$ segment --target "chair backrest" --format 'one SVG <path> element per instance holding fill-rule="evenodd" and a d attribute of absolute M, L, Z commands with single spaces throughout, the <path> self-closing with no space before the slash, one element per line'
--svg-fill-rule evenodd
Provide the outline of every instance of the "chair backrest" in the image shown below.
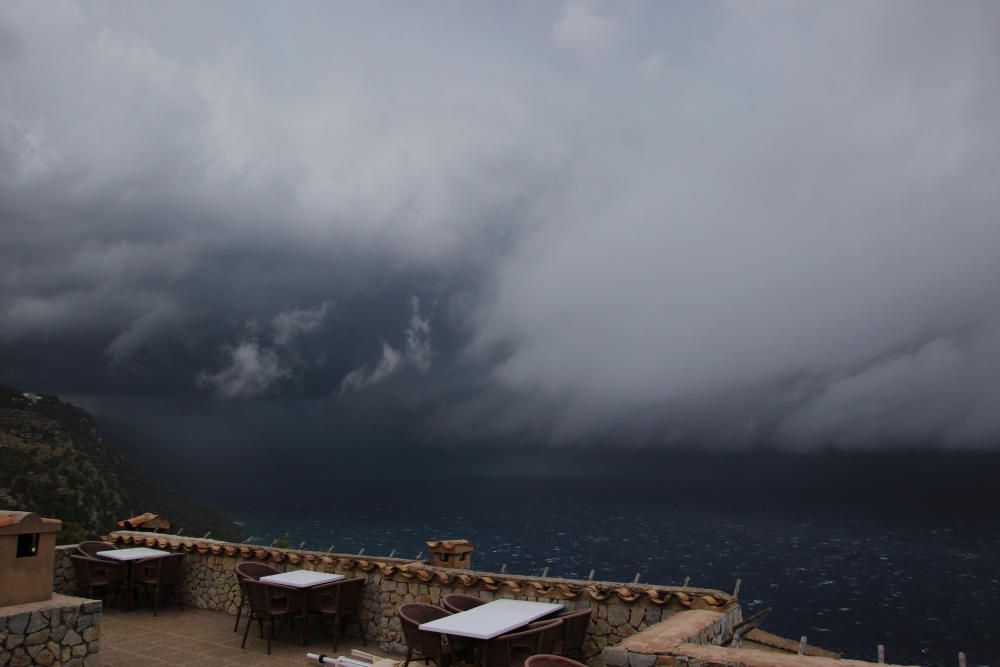
<path fill-rule="evenodd" d="M 246 579 L 259 580 L 261 576 L 266 576 L 279 573 L 279 570 L 267 564 L 254 562 L 240 562 L 235 567 L 235 572 L 238 579 Z"/>
<path fill-rule="evenodd" d="M 509 667 L 511 663 L 511 649 L 516 646 L 520 649 L 527 649 L 531 655 L 550 652 L 556 638 L 561 630 L 562 621 L 557 619 L 547 621 L 537 622 L 530 625 L 525 629 L 499 636 L 486 642 L 484 647 L 486 667 Z"/>
<path fill-rule="evenodd" d="M 469 610 L 486 603 L 484 600 L 469 595 L 459 594 L 446 595 L 442 600 L 443 606 L 449 611 L 456 613 Z"/>
<path fill-rule="evenodd" d="M 551 653 L 554 649 L 556 641 L 562 636 L 564 620 L 559 618 L 536 622 L 528 627 L 541 629 L 536 648 L 536 653 Z"/>
<path fill-rule="evenodd" d="M 365 577 L 358 577 L 350 579 L 342 580 L 335 586 L 336 594 L 336 610 L 338 614 L 345 614 L 355 612 L 360 607 L 362 589 L 366 579 Z"/>
<path fill-rule="evenodd" d="M 77 552 L 81 555 L 91 558 L 96 558 L 97 551 L 98 552 L 118 549 L 115 545 L 108 543 L 97 541 L 86 541 L 77 545 Z"/>
<path fill-rule="evenodd" d="M 183 563 L 184 555 L 181 553 L 176 553 L 168 556 L 159 558 L 161 562 L 159 574 L 160 583 L 174 583 L 180 580 L 181 567 Z"/>
<path fill-rule="evenodd" d="M 582 652 L 582 648 L 592 615 L 592 608 L 562 613 L 557 617 L 563 621 L 562 630 L 562 651 L 563 655 L 573 652 Z"/>
<path fill-rule="evenodd" d="M 452 614 L 448 611 L 437 606 L 418 603 L 410 603 L 399 606 L 398 612 L 406 645 L 410 649 L 416 649 L 424 655 L 436 656 L 437 650 L 432 643 L 436 638 L 428 636 L 437 633 L 422 632 L 418 629 L 420 625 Z M 440 636 L 436 640 L 440 645 Z"/>
<path fill-rule="evenodd" d="M 155 582 L 164 583 L 176 583 L 180 577 L 180 568 L 183 561 L 183 554 L 177 553 L 163 556 L 142 559 L 135 562 L 133 566 L 134 570 L 134 576 L 136 580 L 144 580 L 149 583 Z"/>
<path fill-rule="evenodd" d="M 90 586 L 92 581 L 91 572 L 91 567 L 92 563 L 95 559 L 80 555 L 70 555 L 75 570 L 78 583 L 83 586 Z"/>
<path fill-rule="evenodd" d="M 524 667 L 586 667 L 584 664 L 563 656 L 548 654 L 539 654 L 528 657 L 525 661 Z"/>
<path fill-rule="evenodd" d="M 272 615 L 272 601 L 276 598 L 285 598 L 287 589 L 282 588 L 252 579 L 246 579 L 241 582 L 245 588 L 247 596 L 247 601 L 253 613 L 268 616 Z"/>
<path fill-rule="evenodd" d="M 122 583 L 124 579 L 123 563 L 71 554 L 70 557 L 74 566 L 78 582 L 83 586 L 98 585 L 104 585 L 110 583 Z"/>
<path fill-rule="evenodd" d="M 235 574 L 241 593 L 244 598 L 248 597 L 247 589 L 244 583 L 247 580 L 257 581 L 261 577 L 279 573 L 279 570 L 267 564 L 252 562 L 240 562 L 235 567 Z"/>

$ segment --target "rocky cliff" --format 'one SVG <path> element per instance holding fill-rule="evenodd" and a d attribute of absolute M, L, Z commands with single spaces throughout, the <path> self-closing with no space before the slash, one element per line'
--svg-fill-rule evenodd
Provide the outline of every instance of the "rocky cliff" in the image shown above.
<path fill-rule="evenodd" d="M 124 458 L 102 435 L 93 417 L 83 410 L 55 397 L 0 387 L 0 506 L 32 511 L 61 519 L 72 526 L 63 530 L 65 539 L 105 533 L 114 528 L 116 520 L 148 511 L 164 515 L 187 534 L 203 534 L 208 531 L 222 539 L 240 538 L 240 529 L 217 510 L 203 505 L 158 485 Z"/>

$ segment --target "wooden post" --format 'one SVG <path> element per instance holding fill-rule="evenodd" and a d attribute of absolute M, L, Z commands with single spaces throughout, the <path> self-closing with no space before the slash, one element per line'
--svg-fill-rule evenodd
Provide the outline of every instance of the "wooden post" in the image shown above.
<path fill-rule="evenodd" d="M 640 574 L 641 573 L 637 572 L 633 581 L 633 584 L 638 584 L 640 580 Z"/>
<path fill-rule="evenodd" d="M 327 553 L 332 553 L 334 546 L 332 543 L 328 548 L 327 551 Z"/>
<path fill-rule="evenodd" d="M 800 639 L 798 650 L 798 655 L 805 655 L 805 649 L 807 642 L 807 638 L 804 634 Z"/>
<path fill-rule="evenodd" d="M 547 577 L 549 572 L 549 568 L 550 567 L 546 566 L 543 571 L 542 575 L 540 576 L 544 577 Z"/>
<path fill-rule="evenodd" d="M 362 546 L 357 555 L 363 555 L 365 550 L 365 547 Z"/>
<path fill-rule="evenodd" d="M 503 563 L 500 569 L 500 573 L 506 573 L 507 565 L 506 563 Z"/>
<path fill-rule="evenodd" d="M 588 581 L 592 581 L 595 578 L 596 570 L 592 568 L 587 578 Z"/>
<path fill-rule="evenodd" d="M 391 558 L 395 556 L 396 550 L 394 549 L 392 549 L 388 557 Z"/>
<path fill-rule="evenodd" d="M 960 652 L 959 651 L 958 656 L 959 667 L 967 667 L 966 656 L 964 652 Z"/>
<path fill-rule="evenodd" d="M 740 591 L 742 579 L 738 578 L 735 585 L 732 595 L 733 599 L 737 599 Z"/>
<path fill-rule="evenodd" d="M 420 552 L 419 550 L 414 560 L 421 560 L 422 554 L 423 554 L 422 549 Z"/>
<path fill-rule="evenodd" d="M 689 586 L 691 580 L 690 576 L 686 576 L 683 582 L 682 587 L 686 588 L 687 587 Z"/>
<path fill-rule="evenodd" d="M 183 532 L 183 528 L 179 528 L 176 534 L 178 536 L 180 536 Z"/>
<path fill-rule="evenodd" d="M 202 539 L 207 539 L 211 535 L 211 531 L 207 532 L 206 533 Z"/>
<path fill-rule="evenodd" d="M 885 661 L 885 650 L 884 645 L 880 644 L 877 647 L 877 662 L 882 665 Z"/>

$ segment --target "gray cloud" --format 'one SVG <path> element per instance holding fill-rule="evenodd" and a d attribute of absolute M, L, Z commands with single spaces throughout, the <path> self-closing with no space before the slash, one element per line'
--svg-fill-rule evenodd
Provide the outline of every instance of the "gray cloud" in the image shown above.
<path fill-rule="evenodd" d="M 225 345 L 223 349 L 226 365 L 220 370 L 214 373 L 203 371 L 197 374 L 196 383 L 199 387 L 210 388 L 217 397 L 225 399 L 240 399 L 255 398 L 274 391 L 281 382 L 294 377 L 297 369 L 301 369 L 304 362 L 293 346 L 295 339 L 302 335 L 315 331 L 321 326 L 327 314 L 328 304 L 324 302 L 313 309 L 293 309 L 279 313 L 271 319 L 269 335 L 270 344 L 261 343 L 256 334 L 257 326 L 255 322 L 246 323 L 249 335 L 236 343 Z"/>
<path fill-rule="evenodd" d="M 1000 41 L 1000 9 L 992 2 L 804 5 L 728 3 L 505 5 L 425 12 L 403 5 L 305 3 L 292 12 L 238 3 L 150 5 L 6 2 L 0 9 L 0 367 L 13 382 L 65 382 L 77 392 L 212 392 L 223 398 L 349 393 L 378 384 L 432 403 L 393 418 L 462 438 L 522 433 L 547 441 L 610 440 L 727 445 L 774 443 L 795 447 L 921 445 L 996 447 L 999 438 L 996 310 L 1000 303 Z M 415 293 L 433 306 L 434 328 L 416 300 L 405 321 L 399 305 Z"/>
<path fill-rule="evenodd" d="M 274 334 L 274 341 L 277 346 L 288 346 L 297 336 L 316 330 L 323 322 L 327 314 L 328 304 L 324 303 L 313 309 L 295 309 L 280 313 L 273 318 L 271 322 Z"/>
<path fill-rule="evenodd" d="M 279 357 L 274 349 L 261 346 L 257 341 L 247 340 L 228 347 L 226 351 L 227 365 L 214 374 L 205 372 L 199 374 L 196 379 L 198 386 L 212 389 L 217 397 L 225 399 L 238 399 L 253 398 L 264 394 L 280 381 L 291 376 L 292 371 Z"/>
<path fill-rule="evenodd" d="M 431 327 L 429 318 L 423 317 L 420 310 L 420 301 L 418 297 L 410 297 L 411 314 L 408 323 L 403 333 L 404 344 L 401 351 L 385 341 L 381 341 L 381 357 L 370 372 L 364 367 L 355 368 L 342 378 L 339 390 L 340 394 L 355 392 L 380 383 L 407 366 L 412 366 L 422 373 L 426 373 L 431 368 L 433 353 L 431 339 Z"/>

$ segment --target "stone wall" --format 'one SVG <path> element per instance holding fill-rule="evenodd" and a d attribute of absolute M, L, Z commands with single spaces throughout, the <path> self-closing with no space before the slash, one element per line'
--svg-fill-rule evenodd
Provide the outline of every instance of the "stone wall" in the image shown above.
<path fill-rule="evenodd" d="M 622 643 L 604 648 L 603 655 L 605 667 L 873 667 L 873 663 L 843 659 L 831 652 L 823 651 L 826 655 L 797 655 L 798 642 L 793 642 L 783 651 L 753 649 L 730 645 L 736 627 L 741 621 L 740 609 L 736 607 L 724 611 L 690 610 L 679 613 L 626 639 Z"/>
<path fill-rule="evenodd" d="M 690 643 L 697 644 L 718 645 L 731 640 L 735 627 L 743 620 L 739 606 L 725 611 L 690 610 L 675 614 L 665 620 L 627 638 L 622 642 L 603 649 L 602 656 L 607 667 L 651 667 L 657 662 L 657 658 L 681 645 Z"/>
<path fill-rule="evenodd" d="M 432 567 L 421 561 L 282 549 L 133 531 L 115 531 L 110 538 L 121 547 L 144 546 L 185 552 L 186 556 L 183 568 L 185 604 L 235 614 L 240 596 L 234 572 L 237 563 L 247 560 L 265 562 L 280 570 L 309 569 L 366 578 L 361 615 L 367 639 L 377 641 L 382 651 L 400 654 L 406 652 L 396 611 L 399 605 L 408 602 L 439 603 L 442 597 L 452 593 L 470 594 L 488 600 L 503 598 L 563 603 L 569 610 L 589 607 L 595 611 L 584 649 L 586 660 L 595 667 L 603 667 L 602 650 L 676 613 L 690 609 L 739 610 L 739 605 L 730 595 L 716 590 L 522 576 Z M 66 548 L 56 558 L 56 589 L 62 591 L 73 590 L 76 584 Z"/>
<path fill-rule="evenodd" d="M 64 545 L 55 547 L 54 567 L 53 592 L 65 595 L 75 595 L 79 592 L 76 589 L 76 577 L 74 567 L 70 555 L 76 552 L 76 545 Z"/>
<path fill-rule="evenodd" d="M 54 594 L 50 600 L 0 608 L 0 667 L 15 667 L 64 665 L 68 667 L 87 667 L 99 665 L 100 624 L 102 613 L 102 602 Z"/>

